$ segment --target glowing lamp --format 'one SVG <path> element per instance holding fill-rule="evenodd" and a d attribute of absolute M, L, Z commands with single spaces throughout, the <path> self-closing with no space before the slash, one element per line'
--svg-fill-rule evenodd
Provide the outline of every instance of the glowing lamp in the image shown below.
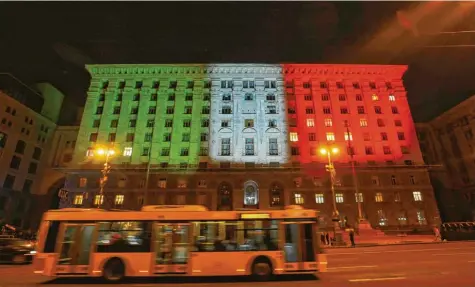
<path fill-rule="evenodd" d="M 106 152 L 102 149 L 98 149 L 97 152 L 97 154 L 102 155 L 106 154 L 104 153 Z"/>
<path fill-rule="evenodd" d="M 320 148 L 320 153 L 323 155 L 327 154 L 328 150 L 327 152 L 327 149 L 323 148 L 321 150 Z"/>
<path fill-rule="evenodd" d="M 333 154 L 337 154 L 339 151 L 339 149 L 335 147 L 336 148 L 332 148 L 332 152 Z"/>

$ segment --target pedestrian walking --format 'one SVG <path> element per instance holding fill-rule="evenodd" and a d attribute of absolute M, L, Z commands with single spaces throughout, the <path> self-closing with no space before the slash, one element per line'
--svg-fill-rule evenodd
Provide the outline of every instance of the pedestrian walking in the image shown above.
<path fill-rule="evenodd" d="M 326 231 L 325 236 L 327 245 L 330 245 L 330 239 L 328 231 L 327 233 Z"/>
<path fill-rule="evenodd" d="M 433 230 L 435 237 L 435 241 L 441 241 L 441 236 L 440 231 L 435 225 L 433 229 Z"/>
<path fill-rule="evenodd" d="M 323 233 L 321 233 L 321 243 L 324 245 L 326 245 L 325 236 L 325 234 Z"/>
<path fill-rule="evenodd" d="M 355 236 L 354 231 L 353 229 L 350 229 L 349 234 L 349 236 L 352 248 L 353 247 L 355 247 L 354 234 Z"/>

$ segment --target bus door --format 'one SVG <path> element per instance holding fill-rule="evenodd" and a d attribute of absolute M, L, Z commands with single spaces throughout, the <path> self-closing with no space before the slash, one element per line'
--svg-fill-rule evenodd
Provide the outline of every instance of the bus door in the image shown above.
<path fill-rule="evenodd" d="M 59 251 L 59 256 L 56 268 L 56 274 L 88 274 L 92 247 L 94 245 L 93 238 L 95 236 L 96 224 L 73 224 L 65 223 L 61 229 L 61 234 L 59 238 L 59 248 L 56 249 Z"/>
<path fill-rule="evenodd" d="M 186 274 L 188 271 L 188 266 L 190 247 L 189 249 L 190 235 L 190 224 L 167 224 L 157 223 L 154 227 L 154 253 L 155 251 L 154 270 L 154 274 Z"/>
<path fill-rule="evenodd" d="M 315 223 L 310 221 L 306 222 L 282 222 L 281 235 L 283 239 L 284 263 L 284 271 L 289 272 L 315 271 L 317 270 L 316 257 L 317 250 L 316 249 L 315 239 L 316 235 L 315 231 Z"/>

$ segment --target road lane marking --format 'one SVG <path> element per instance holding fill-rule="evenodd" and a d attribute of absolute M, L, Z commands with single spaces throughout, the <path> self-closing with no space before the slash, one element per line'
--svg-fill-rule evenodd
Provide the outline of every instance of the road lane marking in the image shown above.
<path fill-rule="evenodd" d="M 474 261 L 467 261 L 470 263 L 475 263 L 475 259 Z"/>
<path fill-rule="evenodd" d="M 395 280 L 403 280 L 407 278 L 405 277 L 387 277 L 385 278 L 373 278 L 355 279 L 350 279 L 349 282 L 361 282 L 378 281 Z"/>
<path fill-rule="evenodd" d="M 441 248 L 421 249 L 412 249 L 394 250 L 390 250 L 370 251 L 364 251 L 362 252 L 366 254 L 383 253 L 389 253 L 410 252 L 414 252 L 435 251 L 441 251 L 456 250 L 460 250 L 475 249 L 475 247 L 467 247 L 463 248 Z M 329 255 L 357 255 L 362 253 L 360 252 L 342 252 L 340 253 L 327 253 L 327 257 Z"/>
<path fill-rule="evenodd" d="M 465 255 L 469 254 L 470 255 L 474 255 L 474 253 L 472 252 L 470 253 L 453 253 L 437 254 L 431 254 L 434 256 L 443 256 L 458 255 Z"/>
<path fill-rule="evenodd" d="M 379 266 L 375 265 L 365 265 L 363 266 L 348 266 L 334 267 L 330 267 L 326 269 L 330 271 L 332 270 L 349 269 L 367 268 L 375 268 Z"/>

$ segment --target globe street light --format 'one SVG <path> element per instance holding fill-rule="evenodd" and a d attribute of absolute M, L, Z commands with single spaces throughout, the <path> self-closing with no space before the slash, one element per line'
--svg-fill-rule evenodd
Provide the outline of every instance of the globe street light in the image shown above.
<path fill-rule="evenodd" d="M 108 179 L 108 175 L 110 171 L 109 159 L 115 155 L 117 153 L 111 148 L 99 148 L 95 150 L 94 155 L 95 156 L 105 157 L 105 161 L 103 167 L 102 171 L 101 169 L 102 176 L 100 180 L 100 189 L 99 193 L 100 199 L 99 198 L 98 208 L 100 208 L 103 202 L 103 198 L 104 188 L 106 183 Z"/>
<path fill-rule="evenodd" d="M 322 155 L 327 155 L 328 163 L 326 166 L 326 170 L 330 173 L 330 184 L 332 196 L 333 210 L 332 218 L 333 224 L 333 235 L 336 245 L 343 245 L 342 235 L 339 229 L 339 225 L 338 224 L 340 220 L 338 211 L 336 203 L 335 186 L 336 171 L 332 159 L 332 154 L 335 155 L 339 153 L 339 149 L 336 147 L 330 148 L 324 147 L 319 150 Z"/>

